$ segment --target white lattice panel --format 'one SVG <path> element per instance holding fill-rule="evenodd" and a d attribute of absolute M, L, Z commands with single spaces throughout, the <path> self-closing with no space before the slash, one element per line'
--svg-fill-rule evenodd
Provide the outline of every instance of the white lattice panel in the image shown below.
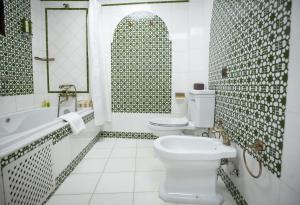
<path fill-rule="evenodd" d="M 5 195 L 5 200 L 7 205 L 38 205 L 42 203 L 53 190 L 55 185 L 54 181 L 52 165 L 52 143 L 49 141 L 18 159 L 3 168 L 3 172 Z"/>

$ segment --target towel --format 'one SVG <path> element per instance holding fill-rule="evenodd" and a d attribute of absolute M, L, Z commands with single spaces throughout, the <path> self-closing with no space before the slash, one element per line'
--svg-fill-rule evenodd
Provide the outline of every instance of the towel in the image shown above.
<path fill-rule="evenodd" d="M 66 114 L 59 117 L 60 118 L 68 122 L 70 125 L 72 131 L 75 135 L 77 134 L 86 128 L 85 124 L 83 120 L 79 114 L 74 112 L 73 112 Z"/>

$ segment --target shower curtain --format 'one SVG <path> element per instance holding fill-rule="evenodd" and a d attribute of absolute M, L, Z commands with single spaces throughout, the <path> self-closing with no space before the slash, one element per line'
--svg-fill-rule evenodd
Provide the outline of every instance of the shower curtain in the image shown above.
<path fill-rule="evenodd" d="M 109 72 L 104 68 L 103 63 L 103 52 L 101 47 L 102 39 L 102 31 L 103 31 L 101 22 L 101 4 L 100 0 L 89 0 L 88 23 L 88 39 L 89 59 L 89 63 L 91 86 L 91 94 L 93 102 L 94 112 L 94 120 L 96 125 L 102 125 L 106 122 L 111 121 L 111 105 L 110 100 L 109 77 Z"/>

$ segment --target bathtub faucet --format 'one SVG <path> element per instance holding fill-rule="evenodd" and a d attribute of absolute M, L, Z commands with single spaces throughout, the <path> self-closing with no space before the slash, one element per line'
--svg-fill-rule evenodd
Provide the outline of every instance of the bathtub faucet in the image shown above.
<path fill-rule="evenodd" d="M 62 84 L 64 85 L 60 85 L 59 88 L 61 90 L 58 96 L 59 97 L 58 102 L 58 112 L 57 116 L 59 117 L 60 111 L 60 105 L 65 102 L 69 100 L 69 97 L 74 97 L 75 99 L 75 111 L 77 111 L 77 90 L 75 85 L 73 84 Z"/>

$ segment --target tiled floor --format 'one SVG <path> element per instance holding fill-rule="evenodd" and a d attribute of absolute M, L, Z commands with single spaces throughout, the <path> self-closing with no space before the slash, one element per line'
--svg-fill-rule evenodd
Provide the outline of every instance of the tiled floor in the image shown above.
<path fill-rule="evenodd" d="M 52 198 L 48 201 L 47 205 L 137 205 L 170 205 L 174 203 L 166 203 L 159 199 L 158 194 L 160 180 L 164 173 L 164 169 L 160 161 L 154 155 L 152 146 L 153 140 L 116 139 L 113 138 L 100 139 L 73 172 L 58 189 Z M 218 184 L 218 189 L 225 199 L 224 205 L 235 205 L 234 201 L 222 182 L 220 180 Z"/>

